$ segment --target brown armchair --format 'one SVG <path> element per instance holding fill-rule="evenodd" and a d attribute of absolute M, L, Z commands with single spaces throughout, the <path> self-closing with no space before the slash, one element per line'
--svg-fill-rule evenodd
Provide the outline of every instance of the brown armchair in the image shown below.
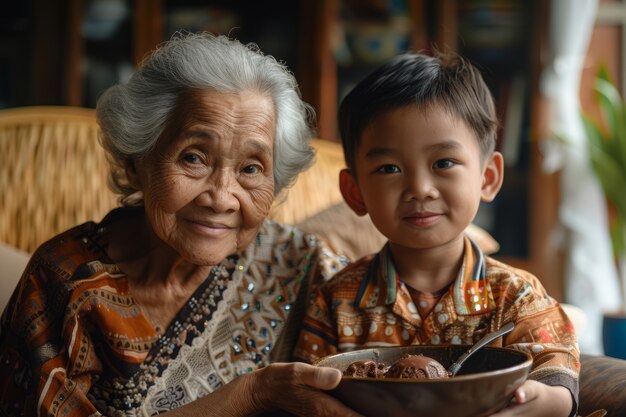
<path fill-rule="evenodd" d="M 581 360 L 580 390 L 579 407 L 579 415 L 586 416 L 591 415 L 595 410 L 603 409 L 607 412 L 606 417 L 626 417 L 626 360 L 617 359 L 604 356 L 600 356 L 582 355 Z M 593 416 L 596 417 L 602 417 L 601 412 Z"/>

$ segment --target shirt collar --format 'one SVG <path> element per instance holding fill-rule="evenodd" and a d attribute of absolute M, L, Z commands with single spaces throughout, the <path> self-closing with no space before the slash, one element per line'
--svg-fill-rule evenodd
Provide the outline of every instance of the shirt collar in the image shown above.
<path fill-rule="evenodd" d="M 457 314 L 464 315 L 484 314 L 494 309 L 495 305 L 492 292 L 487 277 L 487 270 L 484 255 L 480 249 L 469 237 L 465 236 L 463 262 L 450 293 Z M 381 306 L 393 306 L 397 301 L 397 295 L 400 284 L 390 250 L 388 242 L 379 253 L 373 258 L 357 293 L 354 304 L 362 309 Z M 446 293 L 442 298 L 448 298 Z"/>

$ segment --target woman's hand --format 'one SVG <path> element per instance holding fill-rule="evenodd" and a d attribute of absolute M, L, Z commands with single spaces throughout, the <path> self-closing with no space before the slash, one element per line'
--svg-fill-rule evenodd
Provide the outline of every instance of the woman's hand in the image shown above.
<path fill-rule="evenodd" d="M 572 397 L 570 391 L 564 387 L 558 386 L 551 386 L 532 380 L 528 380 L 518 388 L 515 393 L 514 399 L 508 407 L 490 417 L 517 417 L 521 416 L 538 417 L 566 417 L 570 415 L 572 407 Z"/>
<path fill-rule="evenodd" d="M 249 374 L 250 393 L 255 409 L 264 411 L 281 410 L 300 416 L 350 416 L 357 417 L 361 415 L 348 408 L 340 402 L 323 391 L 332 389 L 338 385 L 342 375 L 339 370 L 325 367 L 317 367 L 303 363 L 276 363 Z"/>
<path fill-rule="evenodd" d="M 341 372 L 332 368 L 315 367 L 304 363 L 276 363 L 259 370 L 240 376 L 212 393 L 164 414 L 173 417 L 203 417 L 207 416 L 236 417 L 265 415 L 283 415 L 280 411 L 301 416 L 344 417 L 363 417 L 323 391 L 336 387 L 341 379 Z"/>

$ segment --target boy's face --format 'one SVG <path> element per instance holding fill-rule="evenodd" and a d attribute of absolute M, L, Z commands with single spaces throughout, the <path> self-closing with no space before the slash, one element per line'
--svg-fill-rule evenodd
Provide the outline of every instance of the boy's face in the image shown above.
<path fill-rule="evenodd" d="M 481 201 L 492 201 L 502 184 L 502 156 L 496 152 L 482 162 L 479 144 L 474 133 L 462 120 L 435 106 L 424 109 L 409 105 L 386 112 L 376 117 L 364 131 L 355 159 L 357 180 L 346 170 L 342 172 L 340 182 L 342 193 L 347 202 L 357 214 L 362 215 L 368 213 L 377 228 L 394 244 L 410 248 L 422 249 L 441 246 L 459 239 L 476 214 Z"/>

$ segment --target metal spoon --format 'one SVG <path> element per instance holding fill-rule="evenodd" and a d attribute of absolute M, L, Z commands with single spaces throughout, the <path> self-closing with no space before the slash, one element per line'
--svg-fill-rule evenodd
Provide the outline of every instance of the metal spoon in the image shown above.
<path fill-rule="evenodd" d="M 459 357 L 457 361 L 452 364 L 448 369 L 449 376 L 452 377 L 456 375 L 463 364 L 463 363 L 479 349 L 486 345 L 497 338 L 506 334 L 510 332 L 514 329 L 514 322 L 509 322 L 509 323 L 497 330 L 493 332 L 489 333 L 484 336 L 467 351 Z"/>

